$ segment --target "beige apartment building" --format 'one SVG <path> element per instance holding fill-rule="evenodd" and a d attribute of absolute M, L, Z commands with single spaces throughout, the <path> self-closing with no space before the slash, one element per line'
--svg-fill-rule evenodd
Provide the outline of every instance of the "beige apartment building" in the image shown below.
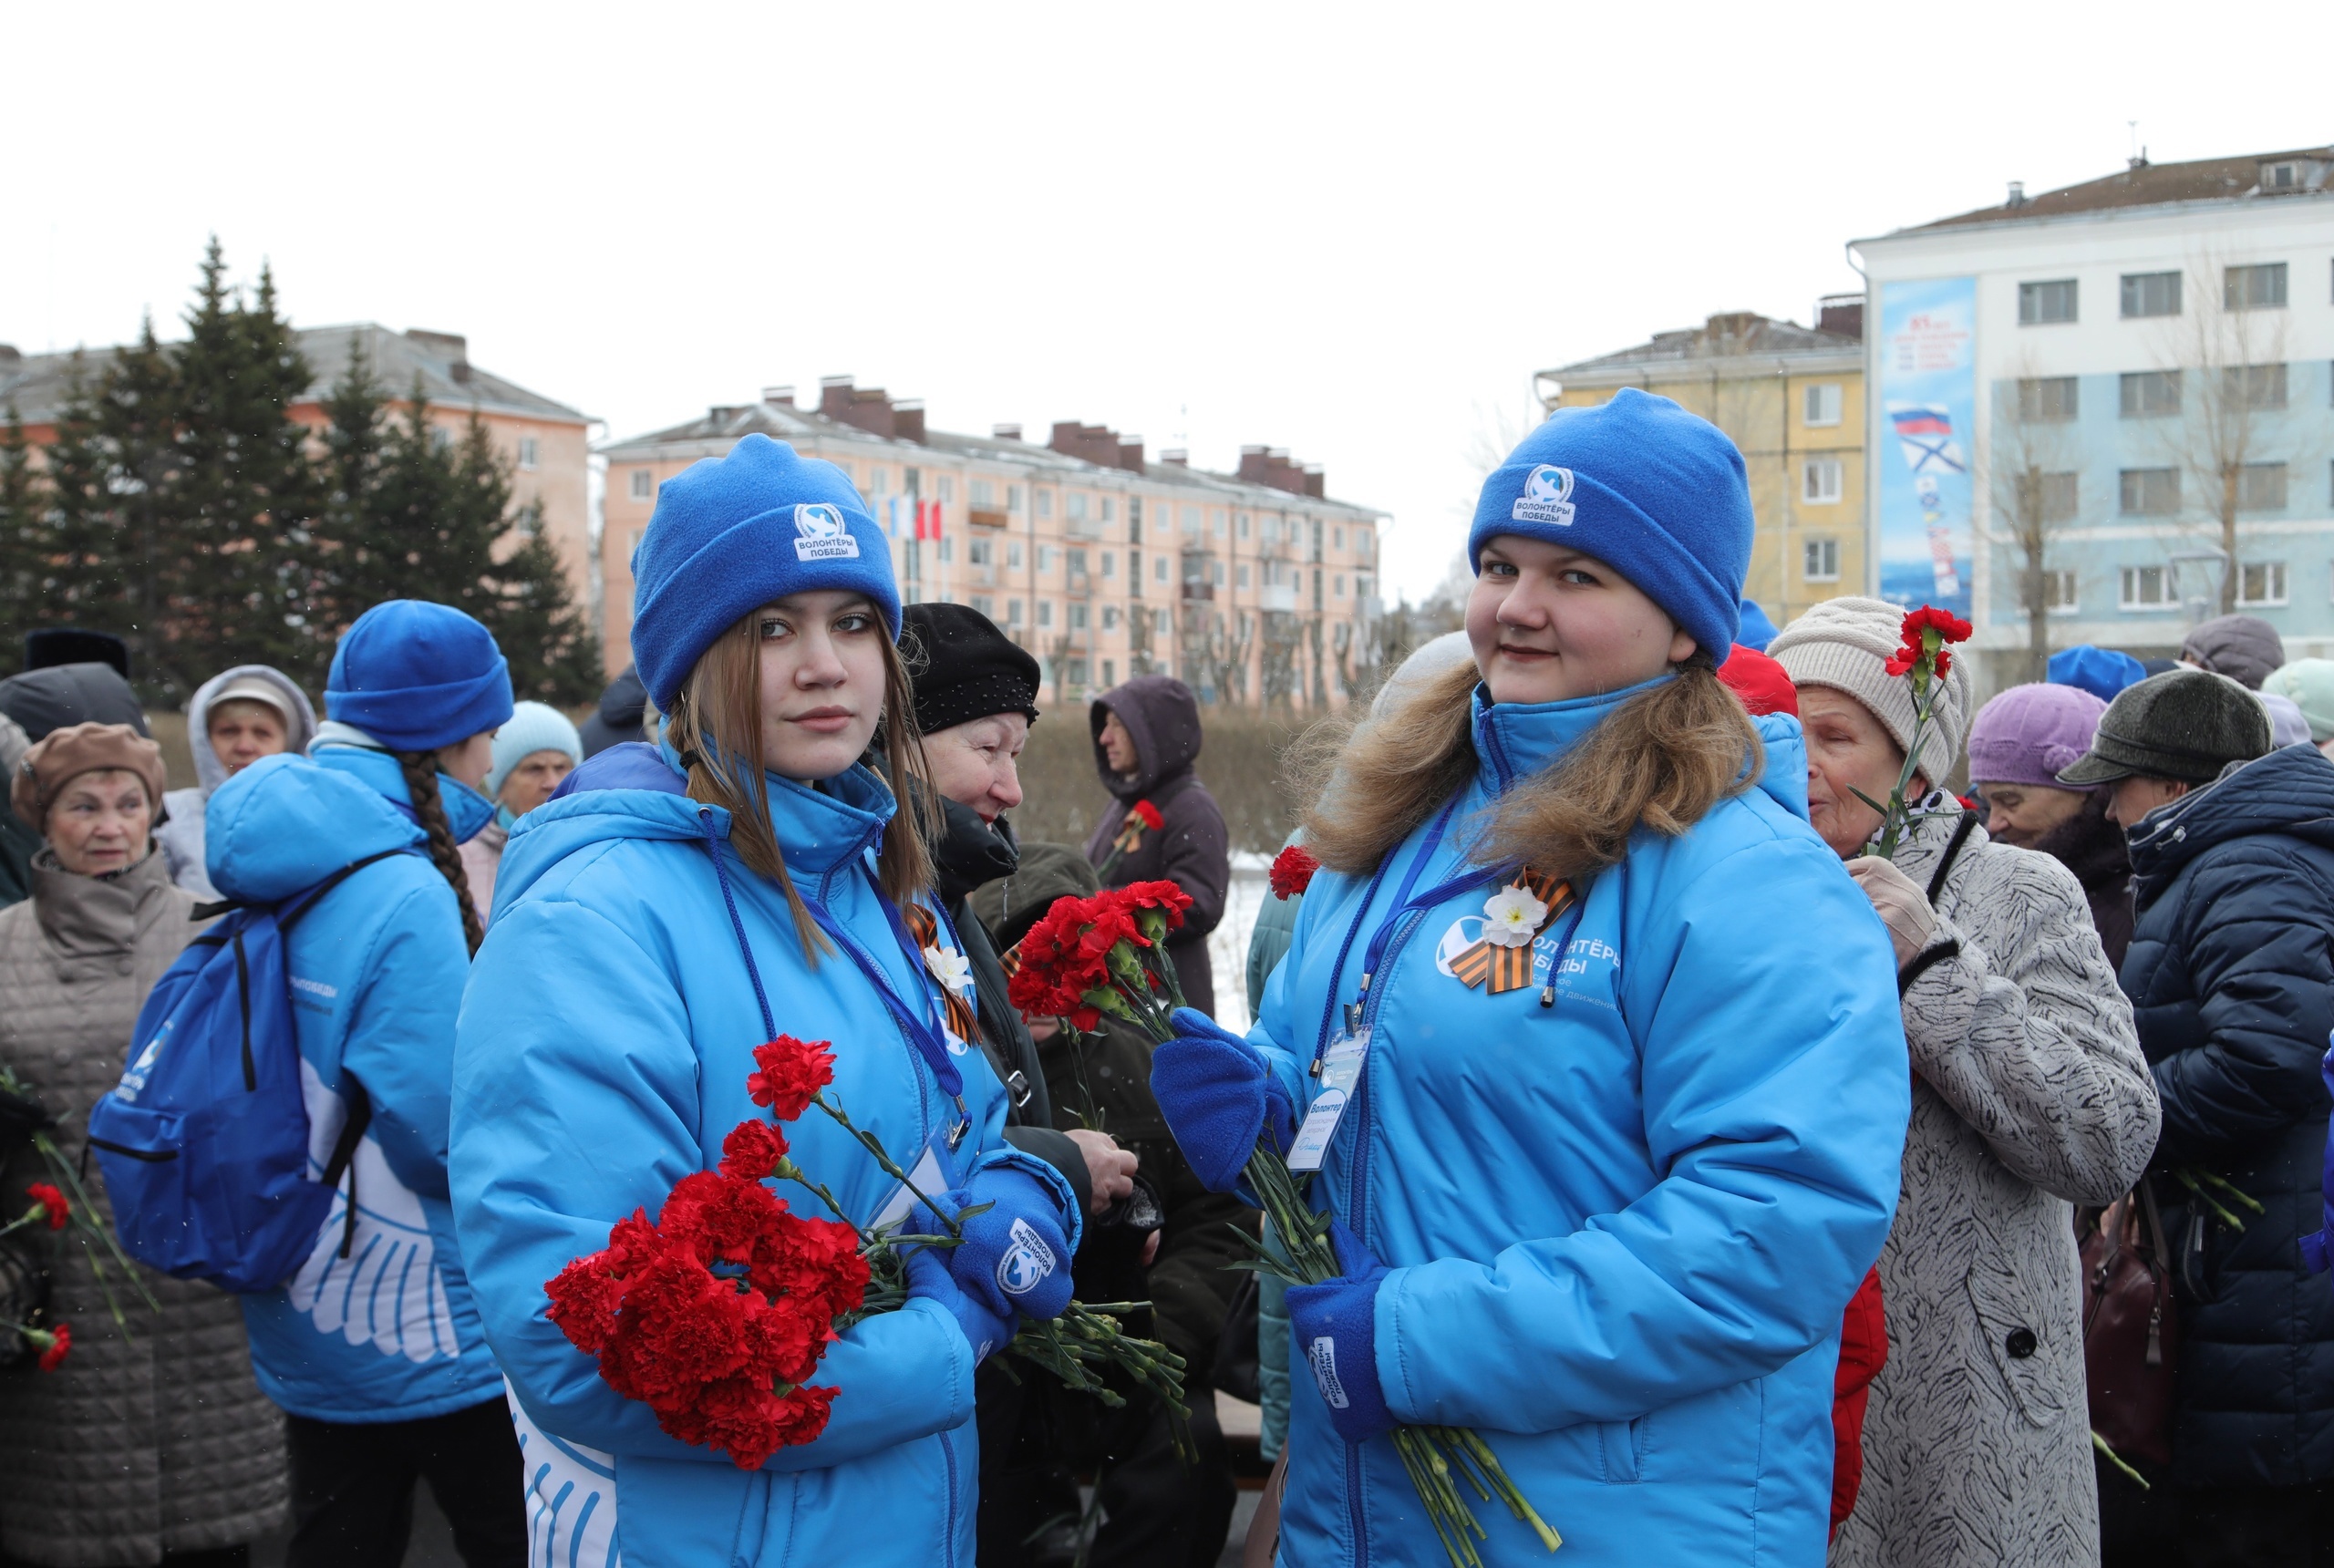
<path fill-rule="evenodd" d="M 1862 295 L 1823 300 L 1813 329 L 1746 312 L 1711 315 L 1701 327 L 1659 333 L 1643 345 L 1539 373 L 1534 386 L 1546 409 L 1603 403 L 1626 386 L 1666 396 L 1724 429 L 1743 453 L 1757 528 L 1745 591 L 1780 627 L 1818 601 L 1866 592 L 1865 421 Z"/>
<path fill-rule="evenodd" d="M 1244 448 L 1237 474 L 1196 469 L 1175 449 L 1148 462 L 1141 438 L 1074 422 L 1057 423 L 1042 444 L 1005 425 L 984 438 L 928 429 L 921 402 L 896 400 L 843 377 L 823 381 L 817 408 L 798 406 L 791 387 L 769 387 L 756 404 L 713 406 L 702 418 L 601 448 L 607 468 L 601 555 L 606 647 L 612 671 L 626 660 L 634 583 L 628 564 L 653 512 L 658 485 L 697 460 L 722 456 L 744 435 L 759 432 L 842 468 L 893 536 L 894 562 L 905 601 L 948 600 L 981 610 L 1042 661 L 1049 702 L 1073 703 L 1141 672 L 1178 675 L 1211 702 L 1339 707 L 1374 663 L 1382 512 L 1326 497 L 1322 471 L 1268 447 Z M 937 524 L 938 538 L 916 538 L 918 512 Z"/>
<path fill-rule="evenodd" d="M 294 337 L 312 373 L 308 387 L 288 410 L 291 418 L 320 431 L 329 421 L 322 405 L 361 345 L 371 376 L 388 397 L 403 405 L 418 381 L 430 421 L 458 438 L 475 411 L 511 469 L 515 507 L 540 506 L 540 526 L 560 552 L 576 605 L 590 607 L 594 598 L 589 483 L 590 418 L 470 363 L 464 335 L 415 329 L 400 333 L 370 323 L 298 329 Z M 76 373 L 75 354 L 25 355 L 0 344 L 0 411 L 14 406 L 34 446 L 50 443 Z M 93 380 L 101 374 L 115 350 L 102 347 L 79 354 L 79 375 Z"/>

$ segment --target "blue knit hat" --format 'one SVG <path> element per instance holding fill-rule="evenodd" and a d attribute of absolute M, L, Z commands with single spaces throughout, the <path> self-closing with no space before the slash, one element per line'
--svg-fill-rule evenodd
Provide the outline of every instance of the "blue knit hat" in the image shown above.
<path fill-rule="evenodd" d="M 396 751 L 430 751 L 500 727 L 513 712 L 512 688 L 506 662 L 487 628 L 467 614 L 448 605 L 415 600 L 391 600 L 370 608 L 342 635 L 330 665 L 325 692 L 326 717 L 356 727 Z"/>
<path fill-rule="evenodd" d="M 635 615 L 630 637 L 638 672 L 655 706 L 666 710 L 698 658 L 728 627 L 750 612 L 784 595 L 811 590 L 848 590 L 864 593 L 882 611 L 895 641 L 903 615 L 887 540 L 865 510 L 850 480 L 831 462 L 799 458 L 790 446 L 758 433 L 745 437 L 721 459 L 702 459 L 660 487 L 651 522 L 634 553 Z"/>
<path fill-rule="evenodd" d="M 2081 644 L 2050 655 L 2047 665 L 2048 683 L 2074 687 L 2090 693 L 2105 702 L 2112 702 L 2122 691 L 2146 677 L 2147 672 L 2138 659 L 2127 653 Z"/>
<path fill-rule="evenodd" d="M 583 760 L 582 740 L 574 724 L 556 709 L 537 701 L 522 701 L 515 705 L 511 717 L 497 730 L 492 745 L 492 766 L 484 781 L 484 793 L 490 799 L 497 797 L 512 769 L 526 758 L 539 751 L 559 751 L 568 756 L 572 766 L 580 766 Z"/>
<path fill-rule="evenodd" d="M 1712 658 L 1724 659 L 1737 637 L 1739 607 L 1755 527 L 1743 460 L 1733 442 L 1717 428 L 1664 397 L 1625 387 L 1605 405 L 1558 410 L 1523 441 L 1483 486 L 1468 542 L 1469 565 L 1480 573 L 1480 552 L 1492 537 L 1509 533 L 1575 549 L 1614 568 L 1663 609 Z"/>

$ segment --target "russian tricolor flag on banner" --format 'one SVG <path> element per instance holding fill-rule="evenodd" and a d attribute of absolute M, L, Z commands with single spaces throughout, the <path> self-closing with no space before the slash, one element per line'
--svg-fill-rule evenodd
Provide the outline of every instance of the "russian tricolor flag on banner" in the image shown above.
<path fill-rule="evenodd" d="M 926 501 L 920 499 L 915 501 L 915 538 L 920 541 L 927 539 L 936 541 L 942 537 L 942 511 L 939 501 Z"/>

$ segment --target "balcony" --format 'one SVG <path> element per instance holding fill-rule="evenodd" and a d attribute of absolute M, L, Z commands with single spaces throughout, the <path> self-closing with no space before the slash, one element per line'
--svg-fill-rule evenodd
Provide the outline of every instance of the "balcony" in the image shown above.
<path fill-rule="evenodd" d="M 1297 587 L 1294 584 L 1265 584 L 1259 589 L 1259 607 L 1265 612 L 1293 613 L 1296 607 Z"/>
<path fill-rule="evenodd" d="M 1214 597 L 1213 585 L 1203 581 L 1185 580 L 1181 586 L 1181 598 L 1187 603 L 1211 603 Z"/>
<path fill-rule="evenodd" d="M 1001 529 L 1007 526 L 1008 515 L 1005 511 L 998 509 L 974 507 L 967 511 L 968 522 L 973 526 Z"/>

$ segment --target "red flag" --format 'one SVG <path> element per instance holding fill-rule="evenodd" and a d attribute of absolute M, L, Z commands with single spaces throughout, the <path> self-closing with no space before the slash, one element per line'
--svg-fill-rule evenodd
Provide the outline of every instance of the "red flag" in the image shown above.
<path fill-rule="evenodd" d="M 940 502 L 918 500 L 918 539 L 939 540 L 942 536 L 942 514 Z"/>

